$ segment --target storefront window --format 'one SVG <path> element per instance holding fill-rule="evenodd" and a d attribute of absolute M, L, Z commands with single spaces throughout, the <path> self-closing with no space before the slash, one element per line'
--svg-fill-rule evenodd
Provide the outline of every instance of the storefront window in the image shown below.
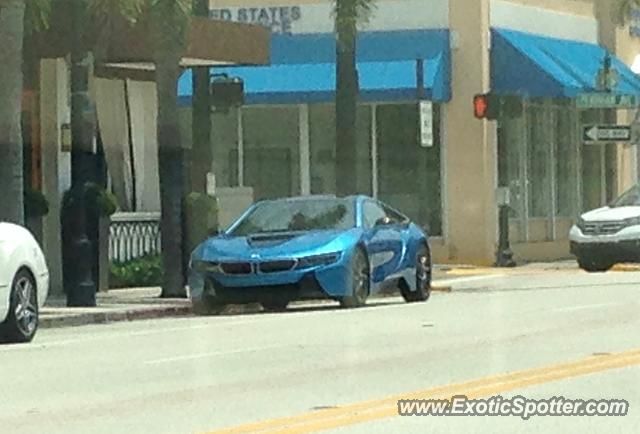
<path fill-rule="evenodd" d="M 527 111 L 528 139 L 528 160 L 529 212 L 530 217 L 538 217 L 542 218 L 550 216 L 551 196 L 549 178 L 551 174 L 550 159 L 550 143 L 548 139 L 549 126 L 546 121 L 545 110 L 543 106 L 531 106 Z"/>
<path fill-rule="evenodd" d="M 214 172 L 216 176 L 216 184 L 222 187 L 234 187 L 239 185 L 238 172 L 238 110 L 234 109 L 226 113 L 216 112 L 212 115 L 212 134 L 213 160 Z"/>
<path fill-rule="evenodd" d="M 378 106 L 376 110 L 378 142 L 379 198 L 407 215 L 413 220 L 426 227 L 431 235 L 441 235 L 442 231 L 440 144 L 439 128 L 434 128 L 434 145 L 426 149 L 418 144 L 418 111 L 417 104 L 386 104 Z M 440 113 L 437 105 L 434 109 L 434 126 L 440 125 Z"/>
<path fill-rule="evenodd" d="M 253 187 L 255 200 L 292 196 L 300 194 L 299 130 L 299 115 L 297 106 L 271 106 L 269 107 L 251 107 L 242 109 L 243 144 L 244 148 L 244 185 Z"/>
<path fill-rule="evenodd" d="M 583 144 L 582 149 L 582 195 L 583 211 L 594 209 L 600 207 L 603 202 L 603 189 L 605 188 L 604 169 L 604 147 L 605 145 L 594 144 L 596 145 Z M 581 119 L 581 125 L 591 125 L 601 123 L 603 119 L 602 112 L 595 110 L 591 110 L 582 112 Z"/>
<path fill-rule="evenodd" d="M 578 144 L 576 136 L 576 113 L 569 105 L 562 105 L 554 109 L 555 125 L 555 139 L 553 142 L 555 146 L 555 181 L 556 215 L 562 217 L 574 217 L 577 212 L 577 169 L 578 159 L 577 148 Z"/>
<path fill-rule="evenodd" d="M 311 194 L 332 194 L 336 192 L 335 173 L 335 143 L 336 139 L 335 126 L 335 108 L 333 104 L 311 104 L 309 108 L 309 132 L 311 163 L 310 171 L 311 177 Z M 357 193 L 372 195 L 371 135 L 371 121 L 370 106 L 361 104 L 358 108 L 357 117 L 357 159 L 355 168 L 357 175 Z"/>

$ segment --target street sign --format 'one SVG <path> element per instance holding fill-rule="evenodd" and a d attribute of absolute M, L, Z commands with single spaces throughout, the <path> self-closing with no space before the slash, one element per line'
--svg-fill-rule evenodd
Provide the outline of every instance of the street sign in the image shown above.
<path fill-rule="evenodd" d="M 433 105 L 431 101 L 420 101 L 419 105 L 420 121 L 420 145 L 423 147 L 433 147 Z"/>
<path fill-rule="evenodd" d="M 631 126 L 613 125 L 589 125 L 587 126 L 583 126 L 583 140 L 586 142 L 630 142 L 632 137 L 631 130 Z"/>
<path fill-rule="evenodd" d="M 640 97 L 635 95 L 619 95 L 608 93 L 587 93 L 578 95 L 576 99 L 577 108 L 588 109 L 603 109 L 610 108 L 614 109 L 637 108 L 640 106 Z"/>

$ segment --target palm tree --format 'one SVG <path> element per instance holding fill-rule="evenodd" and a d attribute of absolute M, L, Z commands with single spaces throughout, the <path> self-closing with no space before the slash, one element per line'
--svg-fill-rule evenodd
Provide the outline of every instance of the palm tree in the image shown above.
<path fill-rule="evenodd" d="M 191 0 L 148 0 L 148 10 L 153 46 L 158 104 L 157 133 L 160 179 L 162 249 L 164 268 L 164 279 L 162 287 L 162 297 L 182 297 L 186 295 L 184 288 L 185 265 L 183 247 L 183 199 L 188 177 L 186 173 L 186 154 L 181 142 L 179 123 L 179 109 L 176 89 L 179 76 L 181 72 L 180 61 L 184 46 L 191 12 Z"/>
<path fill-rule="evenodd" d="M 24 221 L 21 124 L 22 68 L 22 48 L 25 21 L 32 28 L 47 27 L 51 7 L 65 7 L 72 15 L 71 55 L 72 71 L 72 131 L 75 153 L 73 167 L 74 186 L 82 186 L 92 178 L 91 137 L 92 130 L 91 103 L 87 89 L 87 80 L 91 66 L 90 48 L 100 54 L 100 41 L 108 38 L 113 17 L 132 22 L 148 20 L 153 35 L 158 95 L 158 138 L 161 185 L 163 248 L 165 276 L 162 296 L 184 296 L 184 265 L 182 259 L 182 197 L 186 182 L 184 150 L 181 144 L 178 124 L 177 83 L 180 72 L 180 60 L 191 10 L 191 0 L 30 0 L 25 15 L 25 0 L 0 0 L 0 77 L 0 102 L 0 146 L 3 156 L 0 160 L 0 193 L 5 197 L 16 198 L 12 205 L 0 207 L 0 219 L 20 223 Z M 97 49 L 86 44 L 87 29 L 82 23 L 95 22 L 101 31 L 97 39 Z M 93 285 L 87 277 L 87 265 L 80 276 L 85 292 L 92 292 Z M 87 251 L 86 232 L 82 227 L 75 235 L 76 241 Z"/>
<path fill-rule="evenodd" d="M 618 5 L 615 5 L 614 14 L 615 14 L 614 18 L 618 25 L 623 25 L 627 23 L 632 14 L 634 10 L 640 10 L 640 0 L 617 0 Z"/>
<path fill-rule="evenodd" d="M 23 146 L 21 126 L 22 98 L 22 85 L 23 81 L 22 70 L 25 0 L 0 0 L 0 78 L 0 144 L 0 197 L 6 198 L 0 210 L 0 221 L 6 221 L 24 225 L 23 178 Z"/>
<path fill-rule="evenodd" d="M 336 53 L 336 100 L 335 104 L 336 126 L 336 193 L 341 195 L 355 194 L 357 181 L 355 168 L 357 148 L 356 141 L 356 117 L 359 88 L 356 57 L 358 25 L 367 21 L 374 7 L 374 0 L 334 0 L 335 29 L 337 38 Z"/>

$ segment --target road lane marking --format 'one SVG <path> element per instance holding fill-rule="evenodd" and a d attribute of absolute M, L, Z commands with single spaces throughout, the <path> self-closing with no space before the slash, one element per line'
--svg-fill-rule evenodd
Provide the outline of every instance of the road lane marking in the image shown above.
<path fill-rule="evenodd" d="M 433 284 L 438 286 L 442 285 L 446 286 L 450 286 L 454 285 L 458 283 L 466 283 L 478 281 L 487 280 L 498 278 L 507 276 L 504 274 L 495 274 L 491 275 L 485 275 L 464 277 L 447 279 L 434 279 Z"/>
<path fill-rule="evenodd" d="M 605 307 L 620 306 L 626 305 L 623 303 L 601 303 L 599 304 L 595 304 L 576 306 L 565 307 L 557 308 L 553 309 L 554 312 L 568 312 L 584 310 L 593 309 L 597 309 Z"/>
<path fill-rule="evenodd" d="M 232 350 L 221 350 L 212 352 L 188 355 L 177 356 L 165 358 L 149 360 L 145 361 L 144 364 L 153 365 L 178 362 L 220 356 L 232 355 L 279 349 L 286 347 L 283 345 L 273 345 L 269 346 L 247 348 Z"/>
<path fill-rule="evenodd" d="M 202 329 L 225 327 L 234 327 L 240 325 L 248 325 L 258 323 L 264 320 L 264 317 L 260 319 L 248 319 L 238 320 L 242 317 L 217 317 L 226 319 L 219 321 L 213 321 L 182 326 L 135 331 L 124 331 L 119 327 L 126 324 L 121 323 L 94 325 L 90 325 L 102 328 L 112 326 L 119 328 L 115 330 L 109 330 L 102 332 L 67 339 L 63 336 L 59 339 L 49 340 L 37 339 L 29 345 L 0 345 L 0 353 L 11 351 L 29 351 L 47 349 L 53 347 L 63 346 L 89 342 L 105 339 L 111 339 L 136 337 L 158 335 L 165 335 L 172 332 L 185 332 Z M 61 329 L 52 329 L 44 330 L 44 332 L 49 332 L 55 330 L 54 334 L 61 335 L 72 335 L 78 332 L 78 328 L 72 327 L 60 334 Z M 199 318 L 190 318 L 191 322 Z M 134 323 L 127 323 L 126 326 L 130 326 Z M 225 320 L 228 318 L 233 318 L 234 320 Z"/>
<path fill-rule="evenodd" d="M 231 434 L 259 432 L 264 433 L 305 433 L 314 432 L 397 416 L 397 401 L 401 399 L 449 399 L 455 395 L 465 395 L 471 398 L 485 397 L 531 386 L 640 364 L 640 348 L 628 351 L 588 357 L 580 360 L 509 373 L 490 376 L 462 383 L 442 386 L 388 397 L 383 399 L 366 401 L 292 416 L 262 421 L 210 432 L 209 434 Z"/>

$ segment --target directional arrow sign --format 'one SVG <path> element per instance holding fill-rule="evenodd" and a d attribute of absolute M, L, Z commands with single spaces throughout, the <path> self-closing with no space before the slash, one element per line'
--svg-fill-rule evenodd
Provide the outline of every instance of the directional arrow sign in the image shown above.
<path fill-rule="evenodd" d="M 631 126 L 611 125 L 589 125 L 583 127 L 583 140 L 586 142 L 627 142 L 631 141 Z"/>

